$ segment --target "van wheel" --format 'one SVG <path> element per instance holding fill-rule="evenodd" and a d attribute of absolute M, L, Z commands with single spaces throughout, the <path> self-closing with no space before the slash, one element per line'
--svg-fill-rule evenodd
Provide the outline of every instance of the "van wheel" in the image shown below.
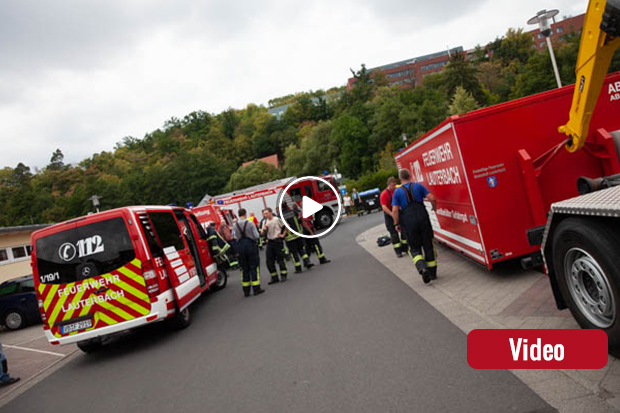
<path fill-rule="evenodd" d="M 17 330 L 25 326 L 25 319 L 23 315 L 20 311 L 16 310 L 10 310 L 5 314 L 4 321 L 4 325 L 10 330 Z"/>
<path fill-rule="evenodd" d="M 217 272 L 217 279 L 215 283 L 212 286 L 213 291 L 217 291 L 222 289 L 226 287 L 227 283 L 227 277 L 228 279 L 227 272 L 223 269 L 218 269 Z"/>
<path fill-rule="evenodd" d="M 320 228 L 328 228 L 332 225 L 333 221 L 333 216 L 331 213 L 325 212 L 320 212 L 316 218 Z"/>
<path fill-rule="evenodd" d="M 620 237 L 617 233 L 617 228 L 602 220 L 590 219 L 569 218 L 560 223 L 554 235 L 553 248 L 553 261 L 559 288 L 566 303 L 574 317 L 582 328 L 604 330 L 608 336 L 608 347 L 610 352 L 620 352 L 620 263 L 616 258 L 620 249 Z"/>
<path fill-rule="evenodd" d="M 181 330 L 187 328 L 191 323 L 191 314 L 189 308 L 185 308 L 182 312 L 177 312 L 174 316 L 170 321 L 172 328 L 176 330 Z"/>
<path fill-rule="evenodd" d="M 103 343 L 100 337 L 99 337 L 91 339 L 82 341 L 81 341 L 77 343 L 78 348 L 85 353 L 92 353 L 97 351 L 101 349 L 103 345 Z"/>

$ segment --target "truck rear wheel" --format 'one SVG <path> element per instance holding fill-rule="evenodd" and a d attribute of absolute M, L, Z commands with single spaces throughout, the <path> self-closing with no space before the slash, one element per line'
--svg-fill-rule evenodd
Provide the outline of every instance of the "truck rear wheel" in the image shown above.
<path fill-rule="evenodd" d="M 182 311 L 176 313 L 170 321 L 171 327 L 175 330 L 181 330 L 187 327 L 191 324 L 191 314 L 188 306 Z"/>
<path fill-rule="evenodd" d="M 78 348 L 85 353 L 92 353 L 96 351 L 100 350 L 103 345 L 103 341 L 100 337 L 96 337 L 96 338 L 86 340 L 78 342 L 77 345 Z"/>
<path fill-rule="evenodd" d="M 573 316 L 582 328 L 591 329 L 601 329 L 607 332 L 610 352 L 620 352 L 620 262 L 616 259 L 620 249 L 620 238 L 616 232 L 616 228 L 596 219 L 568 218 L 560 223 L 554 235 L 553 248 L 553 262 L 560 291 Z"/>

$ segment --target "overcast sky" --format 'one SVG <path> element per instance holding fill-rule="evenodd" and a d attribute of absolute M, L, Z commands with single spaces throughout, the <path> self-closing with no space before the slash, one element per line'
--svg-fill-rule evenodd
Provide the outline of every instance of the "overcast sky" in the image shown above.
<path fill-rule="evenodd" d="M 509 27 L 525 27 L 527 19 L 543 8 L 560 8 L 560 16 L 584 13 L 587 6 L 587 0 L 467 0 L 433 0 L 286 1 L 114 0 L 0 0 L 0 166 L 14 166 L 21 161 L 32 167 L 45 167 L 55 148 L 62 148 L 66 162 L 78 162 L 96 152 L 110 150 L 125 136 L 142 137 L 173 116 L 179 118 L 196 109 L 216 114 L 229 107 L 242 108 L 251 103 L 267 105 L 268 99 L 292 93 L 344 85 L 350 75 L 349 68 L 359 69 L 362 63 L 372 67 L 458 46 L 468 49 L 504 34 Z"/>

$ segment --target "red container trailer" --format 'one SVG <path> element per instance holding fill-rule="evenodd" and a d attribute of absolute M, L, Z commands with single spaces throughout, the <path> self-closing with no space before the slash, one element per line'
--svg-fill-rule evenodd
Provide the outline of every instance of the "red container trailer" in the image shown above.
<path fill-rule="evenodd" d="M 540 245 L 551 203 L 578 196 L 576 181 L 582 176 L 595 178 L 620 173 L 620 165 L 614 139 L 607 131 L 620 130 L 620 71 L 606 77 L 590 126 L 592 134 L 583 151 L 572 153 L 565 151 L 566 136 L 558 132 L 558 126 L 565 123 L 572 101 L 574 86 L 569 86 L 448 118 L 433 130 L 403 150 L 395 157 L 397 167 L 409 169 L 414 180 L 424 184 L 437 198 L 437 212 L 431 214 L 436 239 L 491 269 L 495 263 L 517 257 L 529 257 L 525 262 L 541 263 Z"/>

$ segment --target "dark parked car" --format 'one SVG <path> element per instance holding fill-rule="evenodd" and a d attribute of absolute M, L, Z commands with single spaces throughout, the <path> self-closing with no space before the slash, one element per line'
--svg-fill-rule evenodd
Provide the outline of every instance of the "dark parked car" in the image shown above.
<path fill-rule="evenodd" d="M 380 199 L 380 195 L 381 191 L 377 188 L 369 190 L 360 193 L 359 195 L 361 200 L 360 207 L 360 211 L 358 211 L 358 215 L 365 213 L 363 212 L 371 213 L 373 209 L 381 210 Z"/>
<path fill-rule="evenodd" d="M 35 293 L 34 284 L 32 274 L 7 281 L 0 285 L 0 323 L 11 330 L 16 330 L 25 326 L 30 323 L 40 322 L 41 321 L 36 294 Z"/>

